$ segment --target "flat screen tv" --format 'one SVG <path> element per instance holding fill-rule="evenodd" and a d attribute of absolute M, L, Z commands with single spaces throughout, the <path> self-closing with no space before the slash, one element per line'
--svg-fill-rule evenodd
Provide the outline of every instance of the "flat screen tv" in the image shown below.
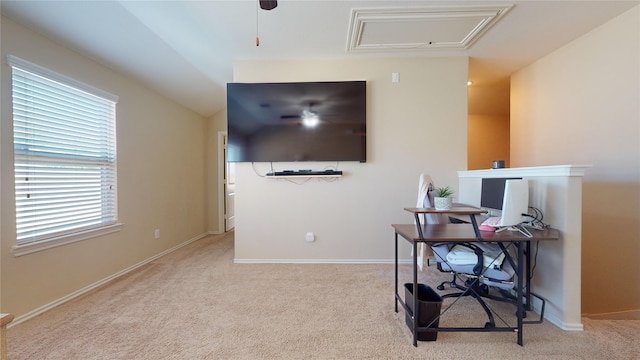
<path fill-rule="evenodd" d="M 255 83 L 227 83 L 228 162 L 284 162 L 307 161 L 366 161 L 366 81 L 345 81 L 341 82 Z"/>

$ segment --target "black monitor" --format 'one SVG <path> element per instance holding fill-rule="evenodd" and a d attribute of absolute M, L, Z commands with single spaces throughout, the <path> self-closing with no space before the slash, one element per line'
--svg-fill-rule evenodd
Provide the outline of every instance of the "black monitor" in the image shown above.
<path fill-rule="evenodd" d="M 505 188 L 506 180 L 513 179 L 523 179 L 521 178 L 514 177 L 510 178 L 482 178 L 481 196 L 480 205 L 483 208 L 495 210 L 502 210 Z"/>

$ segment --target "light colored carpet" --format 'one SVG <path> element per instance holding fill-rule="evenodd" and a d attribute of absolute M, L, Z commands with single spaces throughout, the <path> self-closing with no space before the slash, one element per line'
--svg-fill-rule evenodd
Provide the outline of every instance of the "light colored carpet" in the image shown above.
<path fill-rule="evenodd" d="M 8 332 L 8 352 L 10 360 L 31 359 L 638 359 L 639 348 L 640 321 L 593 321 L 584 319 L 585 332 L 565 332 L 548 323 L 525 326 L 523 347 L 517 345 L 515 333 L 439 333 L 436 342 L 419 342 L 417 349 L 412 345 L 411 334 L 405 324 L 403 310 L 395 314 L 393 292 L 394 278 L 393 265 L 267 264 L 233 264 L 233 233 L 202 239 L 157 260 L 103 287 L 30 320 L 12 327 Z M 485 320 L 474 299 L 463 299 L 441 321 L 441 325 L 452 326 L 467 322 L 481 327 Z M 426 277 L 435 283 L 446 277 L 430 268 Z M 403 281 L 410 281 L 410 268 L 406 265 L 401 269 Z M 513 321 L 513 309 L 507 309 L 504 316 L 506 321 Z"/>

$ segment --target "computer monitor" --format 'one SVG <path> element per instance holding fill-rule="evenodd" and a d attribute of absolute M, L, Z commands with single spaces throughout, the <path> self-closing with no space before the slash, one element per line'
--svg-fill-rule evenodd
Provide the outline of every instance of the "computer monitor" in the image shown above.
<path fill-rule="evenodd" d="M 528 237 L 532 236 L 527 229 L 519 225 L 526 220 L 524 215 L 528 213 L 528 203 L 529 199 L 528 186 L 528 181 L 520 178 L 487 178 L 482 179 L 481 200 L 481 207 L 490 210 L 501 210 L 500 217 L 490 218 L 494 221 L 485 222 L 491 226 L 497 228 L 497 232 L 509 229 L 519 232 Z"/>
<path fill-rule="evenodd" d="M 502 210 L 505 190 L 505 184 L 507 180 L 516 179 L 522 179 L 514 177 L 515 178 L 483 178 L 482 180 L 481 195 L 480 206 L 485 209 L 498 211 Z"/>
<path fill-rule="evenodd" d="M 528 203 L 529 199 L 528 188 L 528 181 L 521 179 L 518 180 L 511 179 L 506 180 L 502 205 L 502 212 L 500 221 L 498 225 L 503 227 L 507 227 L 517 225 L 525 221 L 524 215 L 528 213 Z"/>

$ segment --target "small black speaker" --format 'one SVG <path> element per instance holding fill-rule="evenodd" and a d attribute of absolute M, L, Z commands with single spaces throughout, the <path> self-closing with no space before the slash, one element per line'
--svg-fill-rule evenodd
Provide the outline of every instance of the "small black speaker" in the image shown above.
<path fill-rule="evenodd" d="M 259 1 L 260 7 L 261 9 L 266 10 L 271 10 L 277 7 L 277 0 L 261 0 Z"/>

